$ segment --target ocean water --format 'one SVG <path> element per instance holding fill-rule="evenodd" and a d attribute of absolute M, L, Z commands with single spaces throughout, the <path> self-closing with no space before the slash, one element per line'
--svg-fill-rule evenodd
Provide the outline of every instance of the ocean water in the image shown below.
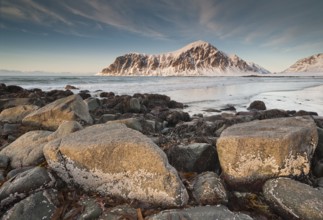
<path fill-rule="evenodd" d="M 18 85 L 28 89 L 35 88 L 39 88 L 43 90 L 63 89 L 67 84 L 75 86 L 82 90 L 89 90 L 93 96 L 98 96 L 101 91 L 113 92 L 117 94 L 152 93 L 158 93 L 167 95 L 177 101 L 182 102 L 188 106 L 185 110 L 192 114 L 200 113 L 207 114 L 215 114 L 204 111 L 208 109 L 220 109 L 232 104 L 239 111 L 246 110 L 247 106 L 254 100 L 261 100 L 265 102 L 268 108 L 276 108 L 288 110 L 301 110 L 314 111 L 323 116 L 323 76 L 309 76 L 245 77 L 236 76 L 228 77 L 124 77 L 92 76 L 0 76 L 0 82 L 9 85 Z"/>

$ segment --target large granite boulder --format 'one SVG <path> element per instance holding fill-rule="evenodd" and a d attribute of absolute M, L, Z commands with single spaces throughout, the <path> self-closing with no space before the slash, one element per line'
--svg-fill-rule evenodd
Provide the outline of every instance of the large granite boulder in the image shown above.
<path fill-rule="evenodd" d="M 101 124 L 88 127 L 65 137 L 53 141 L 47 144 L 44 148 L 44 154 L 50 167 L 64 180 L 69 183 L 76 183 L 86 190 L 98 192 L 104 195 L 109 195 L 120 198 L 137 200 L 142 202 L 160 206 L 182 206 L 186 204 L 188 199 L 188 194 L 178 175 L 177 171 L 170 165 L 164 152 L 147 137 L 136 131 L 121 124 Z"/>
<path fill-rule="evenodd" d="M 93 120 L 91 117 L 87 106 L 83 100 L 79 95 L 73 95 L 57 100 L 49 104 L 26 116 L 22 122 L 25 124 L 45 128 L 49 130 L 56 130 L 63 121 L 77 121 L 83 124 L 92 124 Z"/>
<path fill-rule="evenodd" d="M 18 168 L 20 167 L 37 165 L 41 163 L 45 160 L 43 153 L 43 148 L 48 142 L 57 138 L 60 138 L 75 131 L 82 129 L 82 126 L 78 122 L 74 121 L 67 121 L 63 122 L 55 132 L 40 130 L 32 131 L 28 132 L 21 136 L 13 142 L 0 151 L 0 156 L 3 155 L 9 157 L 10 161 L 11 168 Z"/>
<path fill-rule="evenodd" d="M 16 204 L 10 209 L 5 213 L 2 219 L 11 220 L 22 220 L 31 219 L 35 220 L 39 219 L 46 220 L 56 219 L 55 214 L 60 204 L 58 198 L 57 191 L 52 189 L 41 191 L 28 197 Z"/>
<path fill-rule="evenodd" d="M 222 171 L 222 176 L 230 187 L 237 189 L 244 190 L 260 190 L 263 183 L 270 178 L 282 176 L 299 176 L 303 174 L 308 174 L 310 169 L 310 162 L 318 142 L 318 136 L 316 126 L 311 118 L 303 117 L 296 117 L 294 118 L 287 118 L 273 119 L 243 123 L 231 126 L 223 132 L 217 142 L 217 149 Z"/>
<path fill-rule="evenodd" d="M 228 202 L 228 198 L 226 190 L 220 178 L 216 173 L 210 172 L 205 172 L 203 173 L 198 175 L 194 180 L 192 194 L 197 203 L 201 205 L 214 205 L 226 203 Z"/>
<path fill-rule="evenodd" d="M 201 206 L 183 209 L 181 210 L 166 210 L 154 215 L 148 217 L 147 220 L 196 220 L 200 219 L 207 220 L 214 220 L 218 219 L 225 220 L 250 220 L 254 219 L 245 214 L 232 212 L 226 207 L 222 205 L 217 205 L 219 206 Z"/>
<path fill-rule="evenodd" d="M 35 111 L 40 108 L 39 107 L 35 105 L 20 105 L 22 106 L 11 107 L 13 108 L 4 109 L 0 114 L 0 121 L 4 122 L 13 123 L 21 123 L 22 119 L 26 116 L 34 111 Z"/>
<path fill-rule="evenodd" d="M 286 219 L 292 219 L 315 220 L 319 220 L 323 219 L 323 192 L 310 186 L 288 178 L 279 178 L 273 179 L 267 181 L 263 187 L 263 192 L 266 199 L 273 209 L 279 213 Z"/>

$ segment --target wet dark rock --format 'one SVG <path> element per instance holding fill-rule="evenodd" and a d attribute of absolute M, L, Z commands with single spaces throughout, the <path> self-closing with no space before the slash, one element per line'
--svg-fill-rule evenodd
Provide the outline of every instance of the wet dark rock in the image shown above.
<path fill-rule="evenodd" d="M 206 171 L 210 171 L 219 172 L 219 163 L 215 147 L 209 144 L 203 143 L 194 143 L 187 145 L 181 145 L 175 146 L 169 149 L 168 149 L 166 153 L 170 164 L 175 167 L 178 171 L 189 172 L 194 172 L 201 173 Z"/>
<path fill-rule="evenodd" d="M 226 207 L 222 205 L 217 205 L 219 206 L 201 206 L 189 208 L 178 210 L 166 210 L 159 213 L 155 215 L 150 216 L 145 219 L 150 220 L 167 220 L 171 219 L 186 220 L 195 220 L 199 219 L 208 220 L 222 219 L 229 220 L 251 220 L 253 219 L 249 216 L 245 214 L 232 212 Z"/>
<path fill-rule="evenodd" d="M 18 174 L 34 168 L 36 167 L 32 166 L 26 166 L 28 167 L 23 167 L 10 170 L 7 174 L 6 178 L 9 179 L 10 179 Z"/>
<path fill-rule="evenodd" d="M 266 110 L 266 106 L 264 102 L 259 100 L 256 100 L 252 102 L 247 109 L 250 110 Z"/>
<path fill-rule="evenodd" d="M 323 188 L 323 177 L 319 178 L 316 180 L 316 182 L 317 186 Z"/>
<path fill-rule="evenodd" d="M 318 220 L 323 219 L 323 191 L 320 191 L 310 186 L 288 178 L 278 178 L 276 179 L 268 180 L 263 187 L 263 192 L 266 199 L 273 209 L 277 211 L 280 215 L 286 219 L 291 219 Z"/>
<path fill-rule="evenodd" d="M 228 106 L 219 110 L 224 111 L 236 111 L 236 108 L 235 107 L 231 105 L 226 105 Z"/>
<path fill-rule="evenodd" d="M 4 155 L 0 155 L 0 169 L 7 169 L 7 168 L 9 164 L 10 158 Z"/>
<path fill-rule="evenodd" d="M 167 121 L 169 126 L 174 126 L 180 122 L 182 121 L 185 122 L 190 121 L 190 117 L 188 113 L 180 111 L 166 111 L 168 112 L 164 112 L 160 115 L 160 119 Z"/>
<path fill-rule="evenodd" d="M 137 213 L 136 209 L 133 208 L 128 205 L 120 205 L 109 209 L 103 213 L 100 217 L 100 219 L 105 220 L 118 220 L 122 219 L 133 220 L 137 220 Z"/>
<path fill-rule="evenodd" d="M 78 95 L 84 100 L 89 99 L 87 98 L 91 98 L 91 94 L 82 92 L 79 92 Z"/>
<path fill-rule="evenodd" d="M 116 95 L 112 92 L 101 92 L 99 96 L 102 98 L 104 97 L 107 98 L 111 98 L 115 96 Z"/>
<path fill-rule="evenodd" d="M 226 203 L 228 202 L 228 198 L 226 190 L 220 178 L 216 173 L 212 172 L 204 172 L 197 176 L 194 180 L 193 190 L 192 194 L 194 198 L 199 205 L 213 205 Z"/>
<path fill-rule="evenodd" d="M 5 171 L 2 169 L 0 169 L 0 184 L 1 186 L 4 181 L 5 179 Z"/>
<path fill-rule="evenodd" d="M 4 123 L 3 130 L 3 135 L 6 135 L 15 134 L 21 125 L 22 124 L 12 124 L 6 123 L 5 125 Z"/>
<path fill-rule="evenodd" d="M 86 99 L 83 101 L 87 104 L 89 112 L 90 111 L 94 111 L 101 107 L 101 103 L 99 99 L 95 98 L 91 98 L 91 97 Z"/>
<path fill-rule="evenodd" d="M 295 116 L 300 116 L 313 115 L 317 116 L 319 115 L 315 112 L 301 110 L 299 112 L 298 110 L 295 114 Z"/>
<path fill-rule="evenodd" d="M 83 206 L 83 210 L 81 214 L 78 218 L 78 220 L 88 220 L 95 219 L 99 218 L 102 213 L 102 210 L 100 206 L 96 200 L 92 198 L 88 197 L 86 198 L 82 198 L 79 202 L 79 204 Z"/>
<path fill-rule="evenodd" d="M 286 111 L 278 109 L 270 109 L 272 110 L 268 110 L 260 112 L 259 113 L 257 117 L 256 115 L 256 118 L 261 120 L 266 119 L 280 118 L 284 117 L 288 117 L 289 115 Z"/>
<path fill-rule="evenodd" d="M 10 93 L 17 93 L 25 91 L 24 90 L 22 87 L 14 85 L 9 85 L 7 86 L 6 87 L 6 91 Z"/>
<path fill-rule="evenodd" d="M 55 100 L 67 97 L 74 94 L 73 93 L 73 92 L 69 90 L 64 90 L 66 91 L 60 90 L 52 90 L 46 93 L 47 104 L 48 103 L 55 101 Z"/>
<path fill-rule="evenodd" d="M 141 110 L 141 105 L 139 99 L 135 98 L 131 98 L 129 101 L 129 111 L 132 112 L 139 113 Z"/>
<path fill-rule="evenodd" d="M 54 218 L 55 212 L 60 204 L 58 200 L 57 191 L 50 189 L 48 190 L 41 191 L 31 195 L 23 200 L 14 205 L 13 207 L 4 214 L 3 219 L 9 220 L 13 220 L 40 219 L 44 220 L 48 219 L 49 220 Z"/>
<path fill-rule="evenodd" d="M 318 127 L 323 129 L 323 117 L 321 116 L 312 116 L 312 118 L 313 118 L 315 122 Z"/>
<path fill-rule="evenodd" d="M 314 166 L 313 173 L 316 177 L 323 177 L 323 159 L 321 159 L 317 161 L 316 162 Z"/>
<path fill-rule="evenodd" d="M 48 188 L 53 186 L 55 182 L 55 178 L 44 168 L 40 167 L 36 167 L 26 171 L 17 175 L 11 179 L 10 179 L 3 184 L 0 189 L 0 209 L 1 209 L 11 203 L 26 197 L 31 193 L 37 191 L 41 189 Z"/>
<path fill-rule="evenodd" d="M 105 123 L 109 121 L 116 120 L 116 117 L 118 117 L 114 114 L 104 114 L 99 118 L 98 122 L 101 123 Z"/>

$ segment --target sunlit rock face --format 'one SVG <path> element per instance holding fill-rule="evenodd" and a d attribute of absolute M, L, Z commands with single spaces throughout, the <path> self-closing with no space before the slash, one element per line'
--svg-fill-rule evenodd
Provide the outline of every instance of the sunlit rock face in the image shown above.
<path fill-rule="evenodd" d="M 44 149 L 44 154 L 49 165 L 64 180 L 69 183 L 76 183 L 84 189 L 88 191 L 94 191 L 104 195 L 114 196 L 120 198 L 134 200 L 153 205 L 167 207 L 182 206 L 186 204 L 188 200 L 188 194 L 178 175 L 177 171 L 170 165 L 164 152 L 147 137 L 137 131 L 131 129 L 122 124 L 112 123 L 92 126 L 70 135 L 51 142 L 46 145 Z"/>
<path fill-rule="evenodd" d="M 310 169 L 310 162 L 318 142 L 318 136 L 316 126 L 314 122 L 311 118 L 303 117 L 296 117 L 292 118 L 282 118 L 248 122 L 235 125 L 230 127 L 223 132 L 217 142 L 217 146 L 218 154 L 222 170 L 222 176 L 230 187 L 242 190 L 258 190 L 266 180 L 273 177 L 286 176 L 299 176 L 303 174 L 308 174 Z"/>

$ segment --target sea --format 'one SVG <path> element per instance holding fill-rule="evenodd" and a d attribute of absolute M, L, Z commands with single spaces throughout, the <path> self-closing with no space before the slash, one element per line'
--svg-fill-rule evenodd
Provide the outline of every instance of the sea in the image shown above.
<path fill-rule="evenodd" d="M 4 83 L 7 85 L 18 85 L 26 89 L 39 88 L 45 91 L 57 89 L 63 90 L 66 85 L 72 85 L 80 89 L 72 92 L 77 93 L 81 90 L 88 90 L 94 97 L 98 97 L 102 91 L 113 92 L 118 95 L 132 95 L 136 93 L 156 93 L 168 95 L 174 100 L 184 103 L 187 107 L 183 109 L 192 115 L 197 114 L 209 115 L 214 114 L 220 114 L 215 111 L 229 106 L 233 106 L 239 111 L 246 111 L 249 104 L 255 100 L 261 100 L 265 102 L 267 109 L 303 110 L 316 112 L 323 117 L 323 75 L 303 75 L 251 76 L 242 76 L 186 77 L 157 77 L 151 76 L 143 77 L 119 77 L 105 76 L 63 75 L 57 75 L 45 76 L 40 74 L 30 76 L 22 75 L 18 76 L 0 75 L 0 83 Z"/>

